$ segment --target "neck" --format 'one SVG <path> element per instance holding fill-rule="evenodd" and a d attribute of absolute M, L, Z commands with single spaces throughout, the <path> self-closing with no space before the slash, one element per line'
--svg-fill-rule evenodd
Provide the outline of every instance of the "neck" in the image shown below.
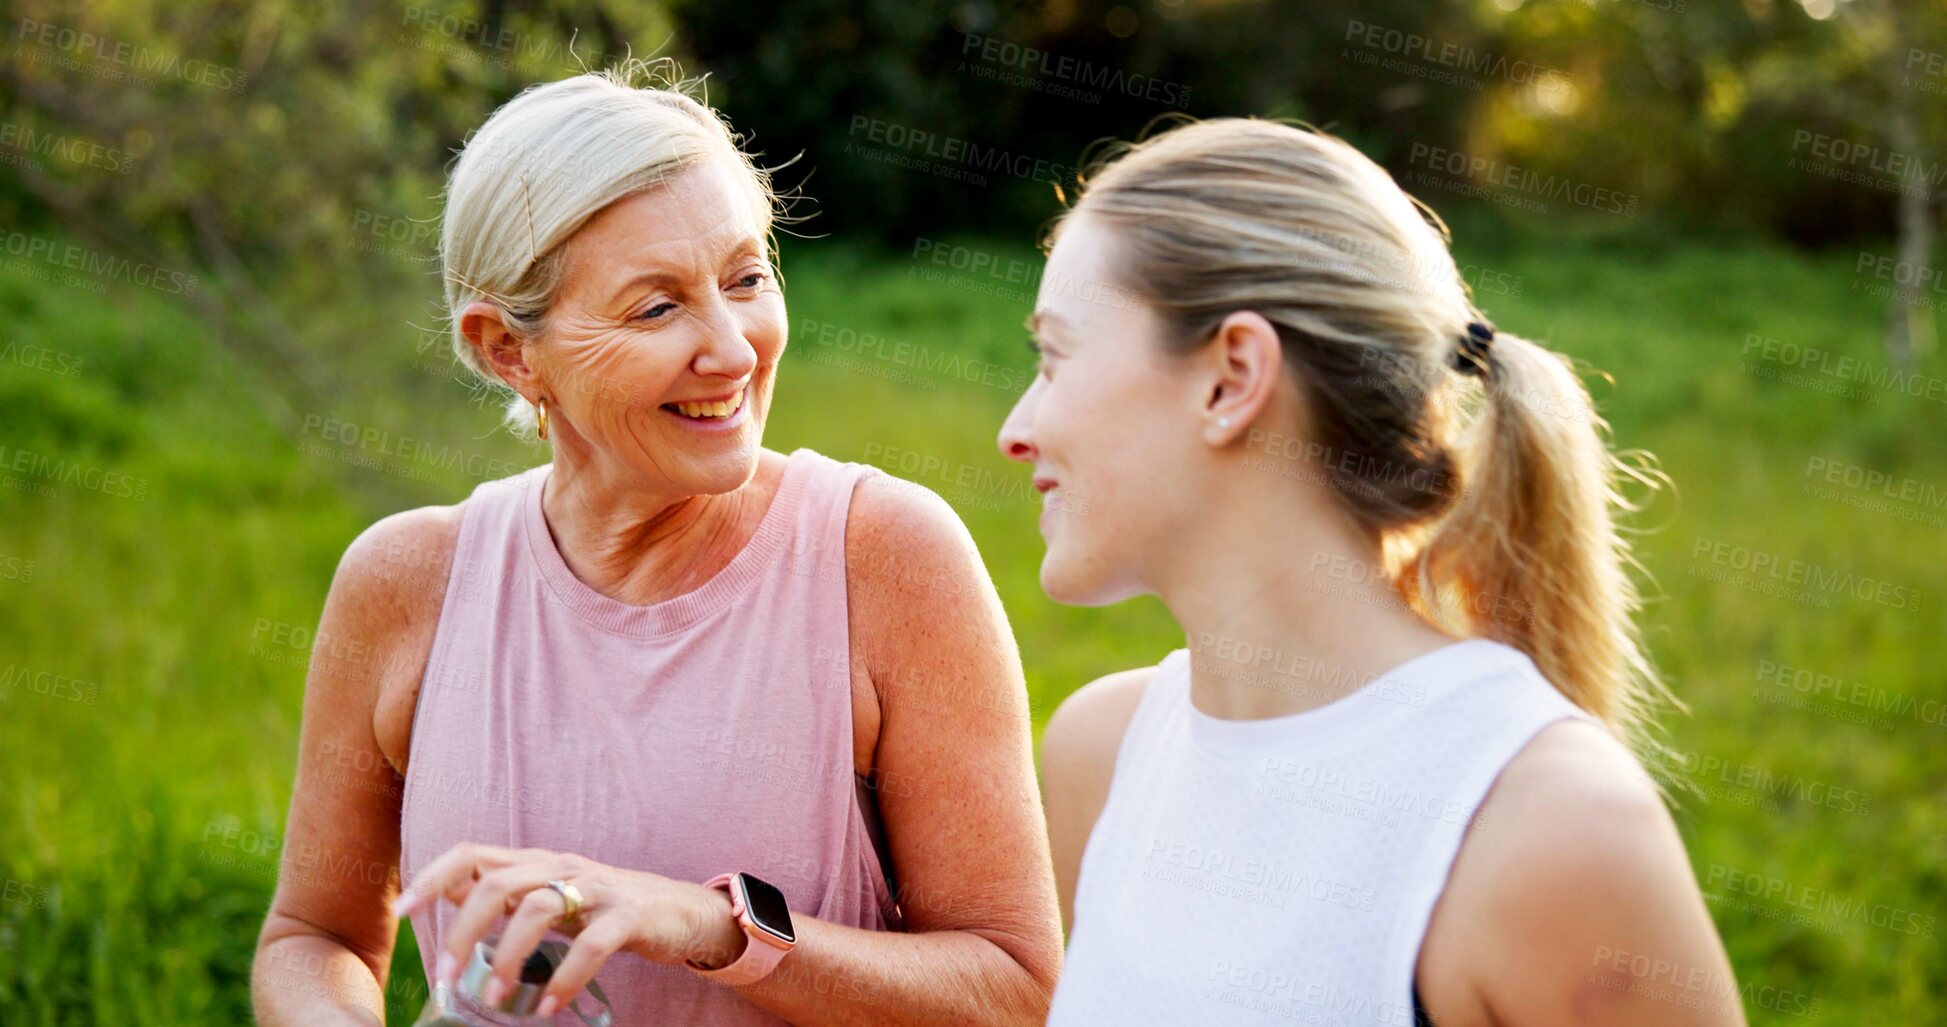
<path fill-rule="evenodd" d="M 1230 467 L 1209 494 L 1190 544 L 1171 552 L 1168 564 L 1154 571 L 1152 586 L 1185 632 L 1191 657 L 1192 702 L 1199 711 L 1227 719 L 1255 719 L 1303 712 L 1337 700 L 1413 658 L 1451 643 L 1453 639 L 1407 608 L 1381 568 L 1380 552 L 1332 502 L 1321 504 L 1300 489 L 1268 487 L 1260 472 Z"/>
<path fill-rule="evenodd" d="M 744 486 L 720 495 L 697 495 L 644 483 L 640 473 L 599 458 L 568 439 L 559 439 L 541 503 L 547 524 L 561 558 L 581 581 L 604 596 L 633 605 L 649 605 L 698 588 L 732 559 L 744 540 L 739 528 L 747 522 L 751 490 Z"/>

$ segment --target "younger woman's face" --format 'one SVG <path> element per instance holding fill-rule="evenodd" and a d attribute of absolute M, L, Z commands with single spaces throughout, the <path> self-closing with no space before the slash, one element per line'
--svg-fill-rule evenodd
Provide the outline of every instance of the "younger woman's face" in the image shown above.
<path fill-rule="evenodd" d="M 1001 428 L 998 445 L 1008 458 L 1032 465 L 1035 487 L 1045 493 L 1040 526 L 1047 548 L 1039 579 L 1050 598 L 1075 605 L 1103 605 L 1153 590 L 1144 575 L 1145 562 L 1194 526 L 1194 497 L 1183 494 L 1209 459 L 1201 434 L 1203 398 L 1197 377 L 1175 373 L 1177 359 L 1162 348 L 1162 322 L 1113 274 L 1114 230 L 1078 212 L 1065 222 L 1047 262 L 1030 328 L 1041 357 L 1038 373 Z"/>

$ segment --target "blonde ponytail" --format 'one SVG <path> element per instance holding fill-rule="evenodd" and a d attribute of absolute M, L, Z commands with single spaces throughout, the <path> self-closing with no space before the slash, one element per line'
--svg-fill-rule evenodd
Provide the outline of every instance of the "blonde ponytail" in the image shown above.
<path fill-rule="evenodd" d="M 1522 650 L 1566 696 L 1626 738 L 1638 742 L 1664 693 L 1643 648 L 1635 620 L 1640 605 L 1626 542 L 1615 523 L 1615 509 L 1628 507 L 1624 484 L 1650 481 L 1646 474 L 1613 455 L 1606 442 L 1607 425 L 1596 414 L 1589 396 L 1567 359 L 1523 338 L 1497 332 L 1486 357 L 1480 410 L 1456 440 L 1462 488 L 1457 503 L 1403 556 L 1396 584 L 1418 609 L 1466 634 L 1489 638 Z"/>

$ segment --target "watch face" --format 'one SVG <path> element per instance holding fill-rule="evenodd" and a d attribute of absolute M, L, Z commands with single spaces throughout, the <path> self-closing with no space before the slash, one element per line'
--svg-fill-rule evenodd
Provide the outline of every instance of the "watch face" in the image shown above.
<path fill-rule="evenodd" d="M 789 909 L 782 892 L 768 883 L 746 873 L 740 875 L 744 889 L 747 910 L 752 922 L 765 931 L 787 942 L 796 943 Z"/>

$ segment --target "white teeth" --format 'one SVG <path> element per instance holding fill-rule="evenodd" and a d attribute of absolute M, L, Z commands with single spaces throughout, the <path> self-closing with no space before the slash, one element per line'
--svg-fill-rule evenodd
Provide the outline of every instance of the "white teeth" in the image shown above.
<path fill-rule="evenodd" d="M 740 390 L 727 401 L 668 404 L 685 416 L 700 419 L 721 419 L 729 416 L 741 408 L 745 395 L 744 390 Z"/>

